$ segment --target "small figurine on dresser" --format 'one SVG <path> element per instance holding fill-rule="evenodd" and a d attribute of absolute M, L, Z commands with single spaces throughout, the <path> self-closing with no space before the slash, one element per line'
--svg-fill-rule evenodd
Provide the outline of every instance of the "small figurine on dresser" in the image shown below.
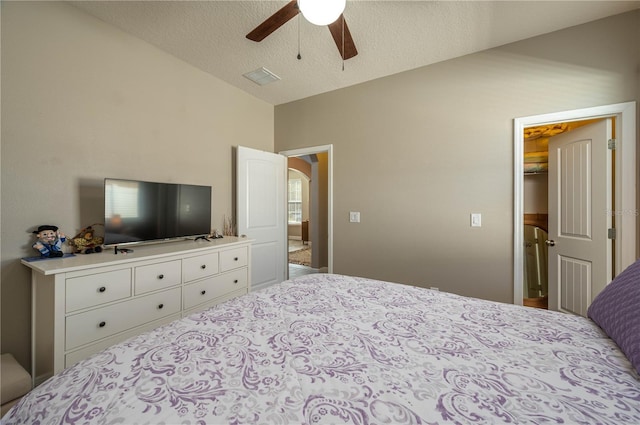
<path fill-rule="evenodd" d="M 33 248 L 40 252 L 41 257 L 47 257 L 52 258 L 59 257 L 63 257 L 62 244 L 65 242 L 66 238 L 64 234 L 58 231 L 58 227 L 53 225 L 40 225 L 37 230 L 32 232 L 39 239 L 33 244 Z"/>
<path fill-rule="evenodd" d="M 75 236 L 68 241 L 68 243 L 73 249 L 73 253 L 79 253 L 86 254 L 102 252 L 102 245 L 104 241 L 103 237 L 97 235 L 93 226 L 99 225 L 103 227 L 103 223 L 97 223 L 84 228 Z"/>

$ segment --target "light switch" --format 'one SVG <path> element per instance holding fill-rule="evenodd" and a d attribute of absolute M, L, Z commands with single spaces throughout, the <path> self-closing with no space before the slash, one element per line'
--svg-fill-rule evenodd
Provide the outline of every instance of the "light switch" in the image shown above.
<path fill-rule="evenodd" d="M 481 214 L 479 213 L 471 213 L 471 227 L 481 227 Z"/>
<path fill-rule="evenodd" d="M 360 221 L 360 212 L 349 212 L 350 222 L 355 223 L 359 223 Z"/>

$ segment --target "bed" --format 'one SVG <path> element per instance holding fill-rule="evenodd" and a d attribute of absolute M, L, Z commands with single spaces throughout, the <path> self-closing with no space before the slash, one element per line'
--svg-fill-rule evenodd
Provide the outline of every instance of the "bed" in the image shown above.
<path fill-rule="evenodd" d="M 332 274 L 316 274 L 293 279 L 230 301 L 115 345 L 57 374 L 32 391 L 2 419 L 4 424 L 363 424 L 493 424 L 497 423 L 632 424 L 640 424 L 640 382 L 636 368 L 620 347 L 593 319 L 471 298 L 401 284 Z"/>

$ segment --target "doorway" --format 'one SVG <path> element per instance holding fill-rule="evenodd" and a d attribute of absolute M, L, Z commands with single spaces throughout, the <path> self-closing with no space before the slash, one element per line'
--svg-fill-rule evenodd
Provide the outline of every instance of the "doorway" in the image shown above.
<path fill-rule="evenodd" d="M 310 274 L 318 273 L 317 256 L 316 263 L 312 266 L 313 241 L 311 241 L 309 225 L 311 212 L 318 214 L 314 211 L 318 190 L 312 179 L 312 175 L 318 172 L 313 170 L 320 162 L 317 154 L 294 157 L 288 157 L 287 217 L 288 217 L 287 230 L 288 265 L 289 278 Z"/>
<path fill-rule="evenodd" d="M 514 304 L 522 305 L 525 297 L 524 284 L 525 241 L 524 228 L 524 147 L 525 129 L 537 126 L 552 126 L 556 124 L 598 119 L 611 117 L 615 119 L 615 175 L 614 204 L 612 210 L 608 212 L 614 216 L 617 236 L 614 241 L 616 255 L 613 267 L 614 275 L 635 261 L 638 241 L 636 235 L 637 220 L 635 175 L 636 177 L 636 143 L 635 102 L 618 104 L 514 119 Z"/>
<path fill-rule="evenodd" d="M 333 196 L 332 192 L 333 184 L 333 152 L 332 145 L 326 145 L 279 152 L 288 159 L 288 168 L 302 174 L 294 174 L 294 180 L 300 180 L 301 190 L 300 207 L 288 195 L 287 200 L 287 211 L 293 214 L 287 214 L 287 231 L 288 251 L 294 251 L 301 255 L 292 255 L 288 261 L 288 277 L 292 278 L 300 275 L 316 273 L 333 273 Z M 300 258 L 310 265 L 294 264 L 291 262 Z M 305 195 L 305 177 L 309 178 Z"/>

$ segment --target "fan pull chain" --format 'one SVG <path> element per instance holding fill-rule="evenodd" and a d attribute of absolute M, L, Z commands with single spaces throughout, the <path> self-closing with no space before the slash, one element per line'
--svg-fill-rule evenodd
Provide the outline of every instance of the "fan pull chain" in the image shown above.
<path fill-rule="evenodd" d="M 302 58 L 300 51 L 300 12 L 297 16 L 298 32 L 298 50 L 297 59 L 299 60 L 303 59 Z"/>

